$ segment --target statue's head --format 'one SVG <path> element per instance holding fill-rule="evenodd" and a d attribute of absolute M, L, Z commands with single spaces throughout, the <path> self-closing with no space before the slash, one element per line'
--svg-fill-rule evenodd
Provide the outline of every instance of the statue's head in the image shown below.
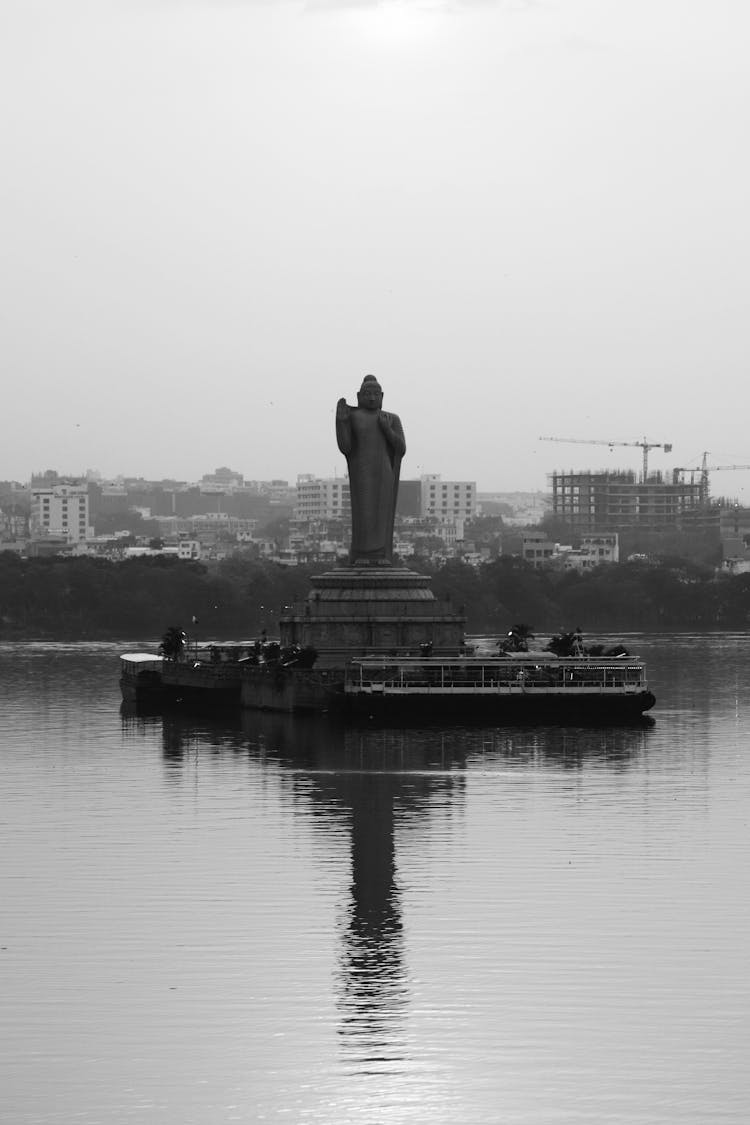
<path fill-rule="evenodd" d="M 382 407 L 383 393 L 381 388 L 375 376 L 370 374 L 365 376 L 357 396 L 359 407 L 369 410 L 377 410 Z"/>

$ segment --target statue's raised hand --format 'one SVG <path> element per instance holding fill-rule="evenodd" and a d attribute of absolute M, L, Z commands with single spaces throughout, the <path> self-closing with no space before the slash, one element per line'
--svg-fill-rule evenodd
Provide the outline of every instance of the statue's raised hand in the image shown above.
<path fill-rule="evenodd" d="M 337 420 L 345 420 L 349 418 L 350 408 L 346 402 L 345 398 L 341 397 L 338 401 L 336 411 L 336 416 Z"/>

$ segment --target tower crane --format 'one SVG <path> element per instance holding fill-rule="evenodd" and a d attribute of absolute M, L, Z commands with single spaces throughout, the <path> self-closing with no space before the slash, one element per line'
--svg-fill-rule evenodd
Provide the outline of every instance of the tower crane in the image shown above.
<path fill-rule="evenodd" d="M 750 465 L 737 464 L 725 465 L 708 465 L 708 451 L 705 451 L 702 456 L 700 469 L 701 477 L 701 494 L 704 501 L 708 502 L 709 492 L 709 472 L 737 470 L 750 470 Z M 695 467 L 676 467 L 673 471 L 675 482 L 677 478 L 676 474 L 684 472 L 691 472 L 691 474 L 699 470 Z"/>
<path fill-rule="evenodd" d="M 649 442 L 645 439 L 641 441 L 610 441 L 594 439 L 572 439 L 556 437 L 540 437 L 539 440 L 573 443 L 606 445 L 611 449 L 615 446 L 623 446 L 640 447 L 643 452 L 643 460 L 642 479 L 645 484 L 648 474 L 648 454 L 651 449 L 662 448 L 666 454 L 672 451 L 672 443 L 659 443 Z"/>

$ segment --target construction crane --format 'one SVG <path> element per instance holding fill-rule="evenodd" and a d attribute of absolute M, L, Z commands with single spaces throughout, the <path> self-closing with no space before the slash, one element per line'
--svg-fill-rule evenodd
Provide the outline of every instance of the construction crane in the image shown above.
<path fill-rule="evenodd" d="M 640 447 L 643 451 L 643 462 L 642 479 L 645 484 L 648 474 L 648 454 L 651 449 L 660 448 L 666 453 L 672 452 L 672 443 L 659 443 L 649 442 L 645 439 L 641 441 L 609 441 L 593 439 L 571 439 L 556 437 L 540 437 L 539 440 L 573 443 L 606 445 L 611 449 L 615 446 L 623 446 Z"/>
<path fill-rule="evenodd" d="M 718 465 L 712 466 L 708 465 L 708 451 L 704 451 L 702 456 L 700 470 L 696 467 L 675 467 L 673 471 L 673 480 L 677 483 L 677 473 L 689 472 L 693 474 L 699 470 L 701 474 L 701 496 L 706 503 L 709 496 L 709 472 L 739 470 L 750 470 L 750 465 L 735 464 L 729 465 Z"/>

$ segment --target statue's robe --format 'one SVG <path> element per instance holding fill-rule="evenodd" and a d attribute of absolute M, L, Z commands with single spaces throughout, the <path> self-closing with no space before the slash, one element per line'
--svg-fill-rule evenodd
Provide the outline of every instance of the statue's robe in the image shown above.
<path fill-rule="evenodd" d="M 401 461 L 405 448 L 403 430 L 398 415 L 350 406 L 348 418 L 337 420 L 337 438 L 340 450 L 347 457 L 352 517 L 352 539 L 350 553 L 350 563 L 391 563 L 393 553 L 393 531 Z M 393 433 L 390 441 L 379 424 L 379 413 L 383 414 Z"/>

